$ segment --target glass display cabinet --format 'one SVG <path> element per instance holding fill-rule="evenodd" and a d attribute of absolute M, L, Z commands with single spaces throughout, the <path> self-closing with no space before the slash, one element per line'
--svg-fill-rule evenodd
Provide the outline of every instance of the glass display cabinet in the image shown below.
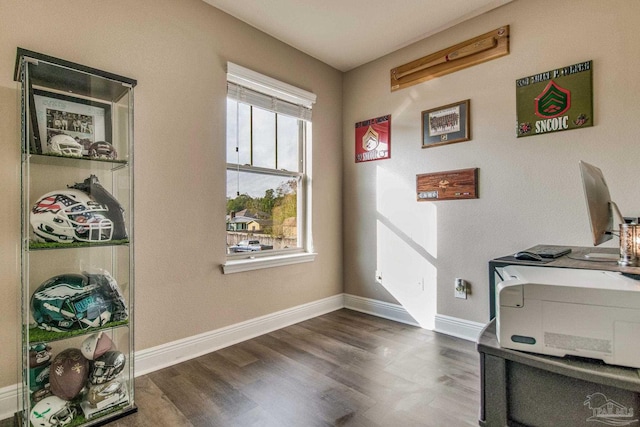
<path fill-rule="evenodd" d="M 21 268 L 21 384 L 19 410 L 16 417 L 21 426 L 89 426 L 100 425 L 136 411 L 134 400 L 134 337 L 133 120 L 133 91 L 135 80 L 23 49 L 18 47 L 15 74 L 21 95 Z"/>

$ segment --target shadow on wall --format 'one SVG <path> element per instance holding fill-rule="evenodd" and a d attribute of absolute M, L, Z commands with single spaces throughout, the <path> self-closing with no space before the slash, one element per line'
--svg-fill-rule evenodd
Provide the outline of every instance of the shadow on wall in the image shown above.
<path fill-rule="evenodd" d="M 376 250 L 377 263 L 376 279 L 402 306 L 416 321 L 423 328 L 434 329 L 435 323 L 437 287 L 437 209 L 433 203 L 417 204 L 414 183 L 409 184 L 397 175 L 379 166 L 376 169 L 376 231 L 377 235 Z"/>

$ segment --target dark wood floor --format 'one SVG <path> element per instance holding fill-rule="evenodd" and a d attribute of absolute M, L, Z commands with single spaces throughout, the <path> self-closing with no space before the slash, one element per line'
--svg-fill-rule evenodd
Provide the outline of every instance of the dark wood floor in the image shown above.
<path fill-rule="evenodd" d="M 112 423 L 110 427 L 204 426 L 233 427 L 263 426 L 271 427 L 356 426 L 366 427 L 455 426 L 477 426 L 479 406 L 479 358 L 473 343 L 433 332 L 344 309 L 315 318 L 138 378 L 136 384 L 137 413 Z"/>

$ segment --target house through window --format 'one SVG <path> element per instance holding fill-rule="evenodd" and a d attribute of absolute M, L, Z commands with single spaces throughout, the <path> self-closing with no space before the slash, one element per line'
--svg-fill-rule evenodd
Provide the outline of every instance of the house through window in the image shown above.
<path fill-rule="evenodd" d="M 309 152 L 311 120 L 311 106 L 315 99 L 315 95 L 228 62 L 227 121 L 226 237 L 227 253 L 233 257 L 271 255 L 280 253 L 308 251 L 309 241 L 309 203 L 308 194 L 309 178 L 307 165 Z"/>

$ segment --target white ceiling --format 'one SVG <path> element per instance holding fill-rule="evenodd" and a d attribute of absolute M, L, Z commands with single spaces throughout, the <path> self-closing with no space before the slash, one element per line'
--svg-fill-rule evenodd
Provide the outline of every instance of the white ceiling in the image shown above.
<path fill-rule="evenodd" d="M 426 37 L 512 1 L 508 0 L 320 0 L 203 0 L 209 4 L 294 47 L 342 71 L 347 71 L 385 55 Z"/>

